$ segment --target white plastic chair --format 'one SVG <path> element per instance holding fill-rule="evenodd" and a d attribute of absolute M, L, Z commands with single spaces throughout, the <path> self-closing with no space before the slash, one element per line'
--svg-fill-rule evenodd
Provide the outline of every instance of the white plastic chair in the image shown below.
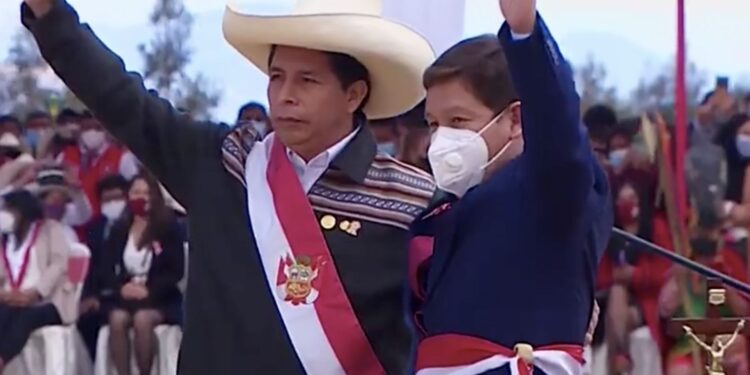
<path fill-rule="evenodd" d="M 649 329 L 646 325 L 636 329 L 630 333 L 629 340 L 629 352 L 633 366 L 630 375 L 659 375 L 663 374 L 660 350 Z M 584 374 L 589 375 L 603 375 L 607 374 L 608 363 L 607 344 L 604 343 L 596 347 L 588 347 L 585 353 L 587 365 Z"/>
<path fill-rule="evenodd" d="M 155 329 L 158 342 L 158 346 L 156 355 L 150 375 L 172 375 L 176 374 L 179 349 L 182 338 L 182 331 L 180 327 L 175 325 L 159 325 Z M 108 348 L 109 326 L 103 326 L 100 330 L 98 335 L 96 360 L 94 372 L 95 375 L 117 375 L 117 373 L 112 362 L 111 362 Z M 138 374 L 137 369 L 132 346 L 131 347 L 131 373 Z M 131 331 L 131 346 L 132 344 L 132 329 Z"/>
<path fill-rule="evenodd" d="M 150 375 L 171 375 L 176 374 L 177 364 L 182 336 L 182 330 L 180 326 L 174 325 L 160 325 L 155 328 L 155 332 L 158 342 L 158 347 L 152 370 Z M 95 375 L 116 375 L 116 371 L 109 357 L 108 341 L 109 333 L 109 327 L 105 325 L 100 329 L 97 341 L 96 356 L 96 360 L 94 372 Z M 184 296 L 187 283 L 188 271 L 188 242 L 186 241 L 183 246 L 185 265 L 183 279 L 178 282 L 178 287 Z M 131 350 L 131 373 L 137 373 L 137 369 L 135 358 L 132 354 L 134 352 L 132 346 L 133 336 L 132 329 L 130 334 Z"/>
<path fill-rule="evenodd" d="M 59 325 L 44 327 L 33 332 L 21 353 L 7 365 L 5 375 L 91 375 L 93 371 L 93 366 L 81 337 L 75 325 Z M 75 288 L 75 297 L 76 301 L 80 300 L 84 282 L 88 273 L 91 253 L 87 246 L 78 243 L 72 245 L 68 260 L 68 266 L 67 279 L 63 288 Z"/>

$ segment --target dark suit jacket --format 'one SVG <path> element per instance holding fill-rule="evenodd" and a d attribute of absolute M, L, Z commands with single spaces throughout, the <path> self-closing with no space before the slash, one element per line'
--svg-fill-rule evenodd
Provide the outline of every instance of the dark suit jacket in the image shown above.
<path fill-rule="evenodd" d="M 244 178 L 245 161 L 259 135 L 247 127 L 232 129 L 224 125 L 195 121 L 145 89 L 140 76 L 127 73 L 121 59 L 105 47 L 65 1 L 57 0 L 52 10 L 41 19 L 36 19 L 26 5 L 21 6 L 23 22 L 34 34 L 43 56 L 65 83 L 105 125 L 109 131 L 124 143 L 164 185 L 189 213 L 190 256 L 184 332 L 178 369 L 179 374 L 302 374 L 302 366 L 292 345 L 268 284 L 248 215 L 267 215 L 266 211 L 248 214 L 247 193 Z M 335 216 L 337 222 L 358 220 L 362 225 L 355 236 L 335 227 L 323 232 L 348 298 L 373 351 L 388 374 L 406 373 L 414 337 L 405 317 L 408 226 L 426 206 L 434 191 L 434 181 L 423 172 L 376 153 L 376 144 L 370 131 L 366 128 L 361 130 L 332 162 L 329 168 L 307 194 L 318 221 L 325 215 Z"/>
<path fill-rule="evenodd" d="M 90 297 L 95 297 L 100 298 L 101 286 L 101 282 L 97 270 L 101 269 L 102 255 L 104 251 L 104 243 L 111 230 L 108 220 L 101 215 L 93 220 L 86 230 L 86 242 L 91 252 L 90 266 L 91 272 L 88 272 L 82 293 L 82 299 Z"/>
<path fill-rule="evenodd" d="M 162 308 L 179 304 L 182 297 L 177 285 L 184 275 L 184 240 L 177 222 L 173 221 L 157 240 L 161 248 L 161 252 L 156 252 L 152 246 L 146 251 L 153 251 L 151 267 L 149 271 L 146 286 L 149 291 L 149 305 Z M 112 227 L 111 232 L 107 239 L 103 244 L 101 258 L 97 271 L 101 284 L 100 294 L 106 296 L 118 297 L 122 286 L 131 280 L 131 276 L 127 271 L 123 262 L 123 255 L 129 236 L 129 226 L 122 222 L 118 222 Z"/>
<path fill-rule="evenodd" d="M 426 335 L 457 333 L 482 338 L 512 348 L 516 343 L 526 342 L 536 346 L 555 344 L 582 344 L 593 306 L 595 274 L 610 232 L 613 218 L 606 175 L 596 161 L 580 121 L 579 104 L 570 67 L 564 60 L 543 21 L 539 17 L 536 29 L 527 39 L 513 41 L 507 24 L 500 30 L 499 37 L 504 48 L 515 87 L 521 99 L 525 149 L 521 155 L 457 201 L 450 203 L 450 208 L 429 213 L 414 225 L 416 234 L 434 236 L 434 252 L 423 274 L 424 299 L 421 306 L 421 322 Z"/>

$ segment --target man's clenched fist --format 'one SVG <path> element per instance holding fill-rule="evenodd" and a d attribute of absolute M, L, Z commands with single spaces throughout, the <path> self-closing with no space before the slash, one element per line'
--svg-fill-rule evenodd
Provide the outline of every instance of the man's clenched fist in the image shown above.
<path fill-rule="evenodd" d="M 501 11 L 506 21 L 514 33 L 519 34 L 530 34 L 533 32 L 536 18 L 536 0 L 499 0 Z"/>
<path fill-rule="evenodd" d="M 48 13 L 51 9 L 55 0 L 24 0 L 24 1 L 32 11 L 36 17 L 41 17 Z"/>

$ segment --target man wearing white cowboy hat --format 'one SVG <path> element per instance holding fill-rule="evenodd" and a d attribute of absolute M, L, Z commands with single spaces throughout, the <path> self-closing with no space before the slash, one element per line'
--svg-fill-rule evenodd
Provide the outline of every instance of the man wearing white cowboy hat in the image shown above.
<path fill-rule="evenodd" d="M 406 318 L 406 282 L 408 226 L 427 205 L 435 187 L 430 176 L 376 152 L 376 144 L 365 124 L 367 118 L 393 117 L 409 110 L 423 99 L 422 73 L 435 57 L 427 41 L 407 27 L 382 19 L 380 0 L 299 0 L 291 16 L 247 16 L 228 6 L 223 27 L 227 41 L 257 67 L 269 74 L 268 97 L 275 132 L 261 140 L 250 126 L 236 129 L 193 121 L 144 88 L 141 77 L 127 73 L 121 60 L 104 46 L 64 0 L 25 0 L 21 18 L 35 36 L 43 56 L 65 83 L 160 180 L 190 214 L 190 258 L 185 331 L 179 365 L 180 374 L 395 374 L 408 372 L 413 339 Z"/>

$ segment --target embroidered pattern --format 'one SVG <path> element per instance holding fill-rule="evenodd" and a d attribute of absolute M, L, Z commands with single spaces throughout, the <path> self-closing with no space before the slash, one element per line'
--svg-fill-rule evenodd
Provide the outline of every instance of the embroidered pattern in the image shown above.
<path fill-rule="evenodd" d="M 408 229 L 412 221 L 418 217 L 427 206 L 434 193 L 436 186 L 431 176 L 416 168 L 385 155 L 376 155 L 370 167 L 363 184 L 354 183 L 341 172 L 330 168 L 311 189 L 308 195 L 313 208 L 318 211 L 345 216 L 364 221 L 369 221 L 404 229 Z M 244 172 L 246 159 L 255 142 L 259 140 L 255 132 L 250 127 L 242 127 L 232 131 L 223 141 L 222 150 L 225 168 L 245 186 Z"/>
<path fill-rule="evenodd" d="M 260 140 L 257 134 L 251 126 L 240 126 L 229 133 L 224 140 L 222 144 L 223 163 L 226 169 L 246 187 L 246 183 L 244 177 L 245 162 L 255 142 Z"/>
<path fill-rule="evenodd" d="M 434 193 L 435 185 L 430 176 L 421 171 L 391 159 L 378 156 L 373 162 L 363 184 L 356 184 L 347 179 L 341 172 L 330 170 L 312 188 L 308 194 L 315 210 L 337 214 L 407 229 L 413 220 L 417 218 L 427 206 Z"/>

